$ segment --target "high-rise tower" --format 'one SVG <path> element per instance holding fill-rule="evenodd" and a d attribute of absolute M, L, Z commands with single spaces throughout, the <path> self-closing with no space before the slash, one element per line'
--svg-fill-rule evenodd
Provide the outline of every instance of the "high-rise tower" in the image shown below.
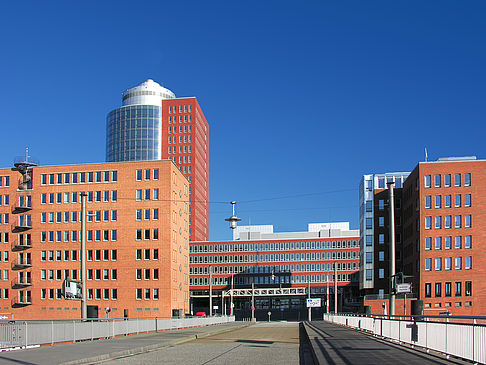
<path fill-rule="evenodd" d="M 174 162 L 189 181 L 190 185 L 189 224 L 191 241 L 203 241 L 208 240 L 208 124 L 200 107 L 195 97 L 176 98 L 174 93 L 150 79 L 137 86 L 129 89 L 123 93 L 122 106 L 110 112 L 107 117 L 106 161 L 110 162 L 170 159 Z"/>

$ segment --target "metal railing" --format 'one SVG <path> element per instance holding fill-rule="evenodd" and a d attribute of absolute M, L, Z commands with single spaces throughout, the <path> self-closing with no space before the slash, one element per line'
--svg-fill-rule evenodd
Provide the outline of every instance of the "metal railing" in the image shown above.
<path fill-rule="evenodd" d="M 72 342 L 105 338 L 112 338 L 118 336 L 143 333 L 202 326 L 231 322 L 235 321 L 235 316 L 216 316 L 204 318 L 195 317 L 173 318 L 127 318 L 105 319 L 92 319 L 84 321 L 78 319 L 46 320 L 4 320 L 0 322 L 0 349 L 18 347 L 25 347 L 63 342 Z"/>
<path fill-rule="evenodd" d="M 377 336 L 413 346 L 418 346 L 427 350 L 435 350 L 448 356 L 453 356 L 479 363 L 486 364 L 486 317 L 454 316 L 373 316 L 345 315 L 324 314 L 324 320 L 370 333 Z"/>

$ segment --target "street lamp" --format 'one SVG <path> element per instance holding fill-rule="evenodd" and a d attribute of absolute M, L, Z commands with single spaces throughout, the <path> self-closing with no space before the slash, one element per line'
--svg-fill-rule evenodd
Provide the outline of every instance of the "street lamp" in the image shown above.
<path fill-rule="evenodd" d="M 235 229 L 237 226 L 237 222 L 242 220 L 240 218 L 236 217 L 235 213 L 235 209 L 236 201 L 231 201 L 230 203 L 232 206 L 232 216 L 224 220 L 230 222 L 230 227 L 231 229 Z"/>

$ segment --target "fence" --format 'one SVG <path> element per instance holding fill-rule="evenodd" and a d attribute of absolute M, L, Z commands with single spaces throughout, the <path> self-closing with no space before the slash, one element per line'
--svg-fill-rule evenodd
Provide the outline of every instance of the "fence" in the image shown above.
<path fill-rule="evenodd" d="M 419 346 L 425 349 L 437 351 L 449 355 L 479 363 L 486 364 L 486 325 L 477 322 L 486 320 L 486 317 L 473 317 L 459 316 L 455 317 L 427 316 L 397 316 L 392 318 L 383 316 L 379 317 L 374 316 L 342 315 L 324 314 L 324 320 L 354 328 L 378 336 L 414 346 Z"/>
<path fill-rule="evenodd" d="M 116 336 L 185 328 L 225 323 L 234 321 L 234 316 L 218 316 L 203 318 L 190 317 L 178 318 L 155 318 L 101 319 L 82 321 L 78 319 L 74 320 L 20 320 L 0 322 L 0 349 L 50 344 L 62 342 L 72 342 L 105 338 L 111 338 Z"/>

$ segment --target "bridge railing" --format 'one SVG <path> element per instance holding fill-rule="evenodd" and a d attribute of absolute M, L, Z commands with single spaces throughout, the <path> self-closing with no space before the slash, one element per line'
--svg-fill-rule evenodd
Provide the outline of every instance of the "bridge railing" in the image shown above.
<path fill-rule="evenodd" d="M 341 314 L 324 314 L 324 320 L 370 333 L 376 336 L 422 348 L 439 352 L 478 363 L 486 364 L 486 317 L 453 316 L 375 316 L 345 315 Z"/>
<path fill-rule="evenodd" d="M 72 342 L 114 337 L 124 335 L 153 332 L 157 331 L 195 327 L 231 322 L 235 320 L 234 316 L 216 316 L 203 318 L 195 317 L 171 318 L 126 318 L 82 320 L 76 319 L 68 320 L 64 319 L 58 320 L 12 320 L 0 321 L 0 349 L 19 347 L 26 347 L 64 342 Z"/>

